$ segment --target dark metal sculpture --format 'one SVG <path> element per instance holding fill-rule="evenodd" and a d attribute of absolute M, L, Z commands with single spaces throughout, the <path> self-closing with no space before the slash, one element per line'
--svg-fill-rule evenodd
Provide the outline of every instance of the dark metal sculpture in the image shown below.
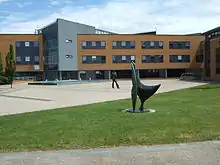
<path fill-rule="evenodd" d="M 149 86 L 145 85 L 142 83 L 140 81 L 139 71 L 136 70 L 134 62 L 131 62 L 132 80 L 132 91 L 131 89 L 132 104 L 133 112 L 137 111 L 136 110 L 136 106 L 137 96 L 138 96 L 141 102 L 141 104 L 138 110 L 138 112 L 144 112 L 144 102 L 149 98 L 158 90 L 161 85 L 162 84 L 160 84 L 153 86 Z"/>

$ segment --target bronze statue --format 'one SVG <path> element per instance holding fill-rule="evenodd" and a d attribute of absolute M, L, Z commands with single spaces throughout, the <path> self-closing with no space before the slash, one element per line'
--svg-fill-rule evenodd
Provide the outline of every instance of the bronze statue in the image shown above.
<path fill-rule="evenodd" d="M 145 85 L 142 83 L 140 81 L 139 71 L 137 71 L 135 67 L 135 63 L 133 62 L 131 62 L 132 80 L 132 87 L 131 91 L 132 103 L 132 112 L 136 112 L 136 106 L 137 96 L 138 96 L 141 102 L 141 104 L 137 112 L 144 112 L 144 102 L 149 98 L 158 90 L 161 85 L 162 84 L 160 84 L 153 86 L 149 86 Z M 131 112 L 131 110 L 129 111 L 128 109 L 128 112 Z"/>

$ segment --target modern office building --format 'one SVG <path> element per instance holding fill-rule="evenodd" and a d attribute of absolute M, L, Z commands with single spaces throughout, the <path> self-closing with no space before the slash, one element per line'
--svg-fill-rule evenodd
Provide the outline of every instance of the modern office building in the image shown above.
<path fill-rule="evenodd" d="M 10 44 L 14 44 L 16 55 L 17 72 L 17 77 L 22 77 L 27 76 L 45 80 L 66 79 L 106 79 L 110 78 L 111 71 L 114 70 L 118 73 L 119 78 L 127 78 L 131 76 L 130 67 L 130 62 L 135 60 L 136 67 L 140 72 L 140 76 L 144 78 L 149 77 L 177 77 L 186 72 L 192 72 L 200 74 L 207 79 L 220 79 L 220 54 L 219 49 L 220 27 L 204 33 L 191 34 L 185 35 L 160 35 L 155 32 L 148 32 L 133 34 L 118 34 L 98 29 L 93 26 L 82 24 L 61 19 L 57 19 L 56 21 L 40 29 L 36 29 L 36 34 L 4 34 L 0 35 L 0 50 L 3 55 L 3 62 Z"/>

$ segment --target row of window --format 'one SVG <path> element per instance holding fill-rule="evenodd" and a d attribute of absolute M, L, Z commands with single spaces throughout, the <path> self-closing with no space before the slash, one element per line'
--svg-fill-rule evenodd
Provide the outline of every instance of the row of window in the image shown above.
<path fill-rule="evenodd" d="M 30 64 L 29 65 L 35 64 L 39 64 L 40 60 L 40 57 L 38 56 L 16 56 L 16 64 L 26 65 Z"/>
<path fill-rule="evenodd" d="M 83 41 L 81 44 L 81 48 L 84 49 L 105 49 L 106 47 L 106 41 Z M 112 41 L 112 49 L 135 49 L 136 47 L 136 45 L 135 41 Z M 141 48 L 144 49 L 163 49 L 164 45 L 164 42 L 162 41 L 142 41 L 141 44 Z M 170 41 L 169 44 L 169 49 L 190 49 L 190 42 L 188 41 Z"/>
<path fill-rule="evenodd" d="M 16 47 L 39 47 L 39 42 L 37 41 L 18 41 L 14 44 L 16 44 Z"/>
<path fill-rule="evenodd" d="M 82 63 L 85 64 L 102 64 L 106 63 L 106 56 L 98 56 L 89 55 L 85 56 L 82 56 Z M 136 62 L 135 61 L 135 55 L 113 55 L 112 58 L 112 63 L 129 63 L 132 61 Z M 164 55 L 142 55 L 142 63 L 163 63 L 164 61 Z M 172 63 L 181 63 L 181 62 L 185 63 L 189 63 L 190 61 L 190 55 L 169 55 L 169 62 Z"/>

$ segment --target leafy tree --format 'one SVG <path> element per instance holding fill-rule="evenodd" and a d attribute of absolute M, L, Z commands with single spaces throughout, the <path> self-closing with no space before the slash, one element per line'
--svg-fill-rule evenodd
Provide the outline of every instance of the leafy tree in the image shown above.
<path fill-rule="evenodd" d="M 6 84 L 8 81 L 7 77 L 4 76 L 3 63 L 1 53 L 0 51 L 0 85 Z"/>
<path fill-rule="evenodd" d="M 12 88 L 14 76 L 15 70 L 16 72 L 16 67 L 15 58 L 13 45 L 10 44 L 9 48 L 9 52 L 7 53 L 6 60 L 5 74 L 8 79 L 9 83 L 11 84 L 11 88 Z"/>
<path fill-rule="evenodd" d="M 0 75 L 3 75 L 3 64 L 1 52 L 0 53 Z"/>

